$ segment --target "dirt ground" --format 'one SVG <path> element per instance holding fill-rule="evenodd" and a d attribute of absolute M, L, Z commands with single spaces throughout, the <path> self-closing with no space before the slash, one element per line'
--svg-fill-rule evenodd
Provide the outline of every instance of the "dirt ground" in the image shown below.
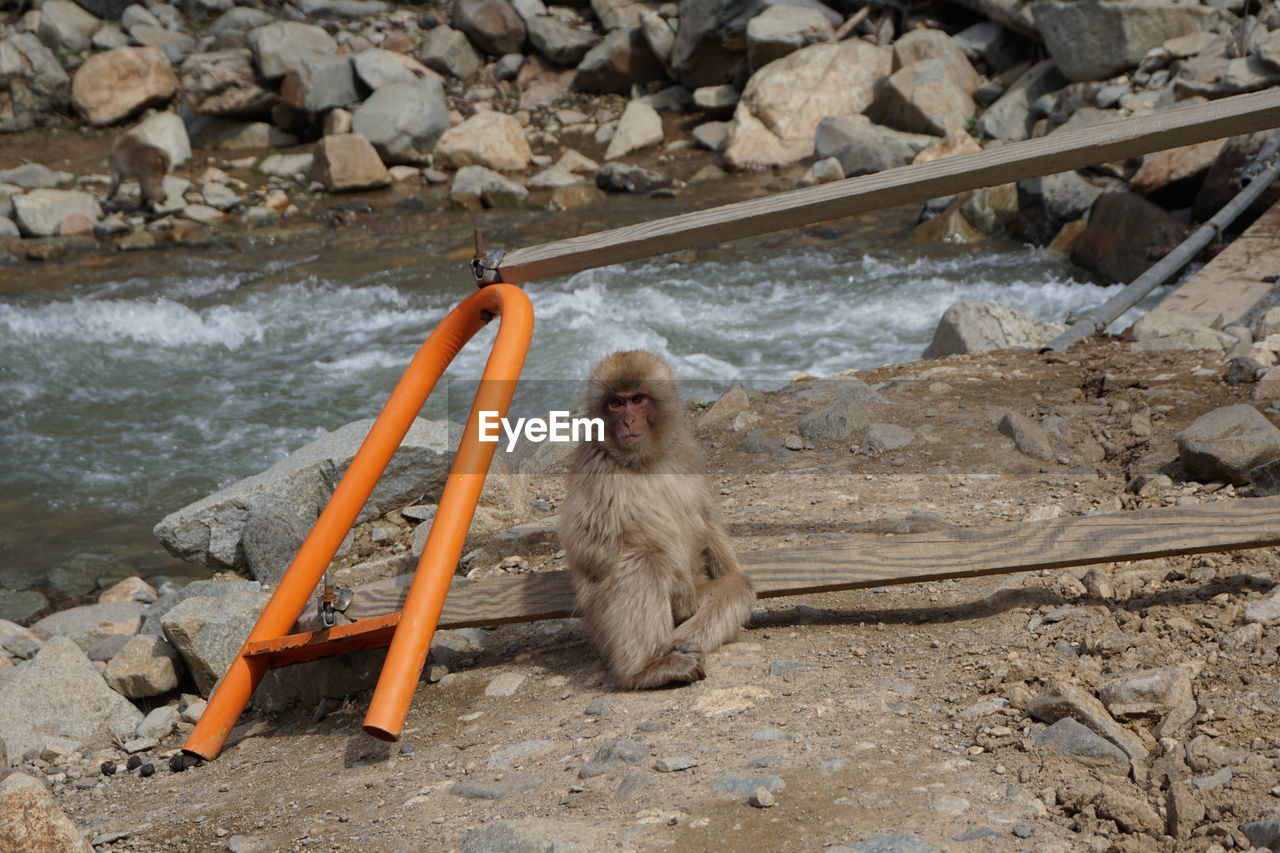
<path fill-rule="evenodd" d="M 1276 548 L 1118 564 L 762 600 L 739 641 L 709 655 L 707 680 L 677 689 L 629 693 L 616 691 L 573 619 L 441 633 L 398 745 L 374 740 L 359 729 L 370 693 L 272 715 L 248 713 L 220 758 L 177 774 L 164 761 L 182 742 L 177 736 L 152 755 L 157 772 L 98 776 L 95 764 L 55 789 L 71 818 L 108 851 L 745 850 L 822 851 L 898 833 L 867 850 L 1052 851 L 1160 851 L 1249 849 L 1241 825 L 1280 818 L 1280 677 L 1276 665 L 1280 627 L 1244 626 L 1242 611 L 1280 580 Z M 758 439 L 749 453 L 727 422 L 700 430 L 725 518 L 741 551 L 832 542 L 850 532 L 879 535 L 1209 501 L 1248 501 L 1248 489 L 1182 481 L 1174 438 L 1196 415 L 1249 398 L 1252 385 L 1226 385 L 1219 362 L 1205 352 L 1133 353 L 1120 342 L 1099 340 L 1055 356 L 1011 351 L 857 371 L 870 421 L 910 429 L 911 442 L 893 450 L 863 440 L 822 442 L 794 451 Z M 1120 720 L 1152 752 L 1125 772 L 1092 765 L 1036 742 L 1045 725 L 1023 709 L 1052 680 L 1095 692 L 1104 674 L 1171 666 L 1190 674 L 1197 708 L 1193 720 L 1155 736 L 1158 718 Z M 848 388 L 833 382 L 802 382 L 751 398 L 757 436 L 784 441 L 801 415 Z M 1042 461 L 1020 454 L 996 424 L 1009 409 L 1039 421 L 1053 439 L 1054 459 Z M 564 489 L 553 467 L 527 483 L 543 518 L 552 515 Z M 564 568 L 553 542 L 508 561 L 511 571 Z"/>

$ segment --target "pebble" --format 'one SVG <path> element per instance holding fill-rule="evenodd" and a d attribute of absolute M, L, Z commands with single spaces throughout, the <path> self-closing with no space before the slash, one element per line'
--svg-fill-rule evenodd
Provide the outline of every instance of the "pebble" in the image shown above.
<path fill-rule="evenodd" d="M 775 798 L 769 790 L 763 787 L 756 787 L 749 796 L 747 802 L 751 805 L 758 808 L 768 808 L 773 806 L 776 802 Z"/>
<path fill-rule="evenodd" d="M 513 673 L 502 673 L 490 681 L 484 691 L 486 696 L 495 697 L 506 697 L 514 694 L 526 679 L 525 674 Z"/>
<path fill-rule="evenodd" d="M 698 766 L 698 760 L 688 755 L 681 755 L 679 756 L 661 757 L 656 760 L 653 768 L 659 772 L 675 772 L 689 769 Z"/>

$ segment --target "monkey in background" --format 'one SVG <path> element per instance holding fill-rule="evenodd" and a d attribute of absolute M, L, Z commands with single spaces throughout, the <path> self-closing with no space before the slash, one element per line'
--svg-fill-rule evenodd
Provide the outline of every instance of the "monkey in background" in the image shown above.
<path fill-rule="evenodd" d="M 126 132 L 116 137 L 110 156 L 112 179 L 107 195 L 108 200 L 113 198 L 124 180 L 136 180 L 140 187 L 141 205 L 154 211 L 157 205 L 167 197 L 162 182 L 171 165 L 168 153 L 161 148 L 144 141 Z"/>
<path fill-rule="evenodd" d="M 622 687 L 636 690 L 704 679 L 704 655 L 734 638 L 750 616 L 755 595 L 750 578 L 740 569 L 723 525 L 718 520 L 702 457 L 682 412 L 672 370 L 663 360 L 643 350 L 611 354 L 596 367 L 589 380 L 584 414 L 604 420 L 604 440 L 583 442 L 575 449 L 559 521 L 559 536 L 566 553 L 578 611 L 604 661 Z"/>

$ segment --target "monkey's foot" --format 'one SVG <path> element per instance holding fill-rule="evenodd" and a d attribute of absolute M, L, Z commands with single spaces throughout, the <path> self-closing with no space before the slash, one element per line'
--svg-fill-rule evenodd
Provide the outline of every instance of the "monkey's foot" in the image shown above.
<path fill-rule="evenodd" d="M 675 644 L 670 651 L 661 656 L 650 659 L 630 681 L 630 686 L 637 688 L 650 688 L 676 683 L 689 683 L 700 680 L 706 677 L 703 661 L 703 651 L 693 646 L 682 644 Z"/>

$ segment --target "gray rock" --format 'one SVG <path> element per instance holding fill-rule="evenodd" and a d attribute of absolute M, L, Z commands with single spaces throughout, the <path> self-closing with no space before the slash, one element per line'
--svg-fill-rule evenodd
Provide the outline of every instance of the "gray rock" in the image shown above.
<path fill-rule="evenodd" d="M 772 793 L 779 791 L 786 787 L 783 779 L 774 775 L 760 775 L 750 776 L 735 774 L 725 774 L 716 779 L 712 786 L 712 792 L 730 792 L 746 796 L 751 794 L 756 788 L 761 787 Z"/>
<path fill-rule="evenodd" d="M 1258 623 L 1266 625 L 1280 621 L 1280 587 L 1277 587 L 1260 599 L 1248 602 L 1245 607 L 1244 618 L 1247 623 Z"/>
<path fill-rule="evenodd" d="M 500 58 L 494 65 L 494 75 L 497 80 L 502 80 L 507 81 L 516 79 L 525 61 L 524 54 L 515 53 L 506 55 Z"/>
<path fill-rule="evenodd" d="M 828 848 L 829 853 L 939 853 L 936 849 L 914 833 L 906 832 L 894 832 L 845 846 Z"/>
<path fill-rule="evenodd" d="M 105 675 L 108 684 L 115 690 L 128 698 L 135 699 L 157 696 L 174 689 L 178 686 L 182 669 L 180 656 L 170 643 L 161 636 L 142 634 L 128 638 L 123 648 L 108 663 Z"/>
<path fill-rule="evenodd" d="M 36 32 L 40 40 L 53 51 L 76 53 L 86 50 L 90 47 L 93 34 L 101 26 L 102 21 L 70 0 L 46 0 L 41 7 L 40 22 Z"/>
<path fill-rule="evenodd" d="M 457 782 L 449 789 L 451 794 L 470 799 L 499 800 L 531 789 L 540 785 L 540 781 L 535 775 L 508 773 L 496 779 L 471 777 Z"/>
<path fill-rule="evenodd" d="M 1185 670 L 1176 665 L 1159 668 L 1114 674 L 1105 677 L 1099 688 L 1099 697 L 1110 713 L 1120 718 L 1133 717 L 1159 718 L 1194 700 L 1191 681 Z"/>
<path fill-rule="evenodd" d="M 143 715 L 124 697 L 112 690 L 78 646 L 67 637 L 53 637 L 0 688 L 0 735 L 8 755 L 21 756 L 29 750 L 42 748 L 47 739 L 54 736 L 71 738 L 93 746 L 109 746 L 113 737 L 123 738 L 132 735 Z"/>
<path fill-rule="evenodd" d="M 637 22 L 640 26 L 645 39 L 654 55 L 666 70 L 670 70 L 670 56 L 674 46 L 675 34 L 673 23 L 652 10 L 644 10 L 640 15 Z"/>
<path fill-rule="evenodd" d="M 357 191 L 384 187 L 390 185 L 391 177 L 373 145 L 361 134 L 353 132 L 323 137 L 315 149 L 315 157 L 312 173 L 313 179 L 322 183 L 329 192 Z"/>
<path fill-rule="evenodd" d="M 1063 717 L 1042 731 L 1033 735 L 1033 740 L 1037 746 L 1055 751 L 1074 758 L 1087 766 L 1098 767 L 1122 775 L 1128 772 L 1129 760 L 1125 753 L 1113 744 L 1070 717 Z"/>
<path fill-rule="evenodd" d="M 1048 231 L 1054 234 L 1061 225 L 1079 218 L 1089 211 L 1099 197 L 1107 190 L 1107 186 L 1087 179 L 1078 172 L 1069 171 L 1022 181 L 1018 183 L 1020 206 L 1024 208 L 1038 208 Z"/>
<path fill-rule="evenodd" d="M 416 164 L 426 162 L 439 138 L 450 125 L 443 85 L 440 79 L 432 77 L 412 82 L 393 83 L 380 88 L 353 112 L 351 130 L 366 137 L 386 164 Z"/>
<path fill-rule="evenodd" d="M 261 84 L 255 69 L 252 52 L 246 49 L 239 48 L 213 52 L 192 54 L 185 59 L 180 68 L 180 76 L 184 93 L 193 110 L 201 115 L 237 117 L 265 117 L 279 100 L 279 96 Z M 221 139 L 205 139 L 201 142 L 209 148 L 223 144 Z"/>
<path fill-rule="evenodd" d="M 74 822 L 60 809 L 54 796 L 44 782 L 22 772 L 15 772 L 7 775 L 0 783 L 0 839 L 4 840 L 7 849 L 27 853 L 93 853 L 94 848 L 86 839 Z"/>
<path fill-rule="evenodd" d="M 438 26 L 428 31 L 422 40 L 419 50 L 419 59 L 430 68 L 442 74 L 465 80 L 475 75 L 481 69 L 482 61 L 465 34 L 458 30 L 445 26 Z"/>
<path fill-rule="evenodd" d="M 845 178 L 882 171 L 910 163 L 916 154 L 937 140 L 934 136 L 897 131 L 874 123 L 861 114 L 852 116 L 830 117 L 824 119 L 818 124 L 814 140 L 815 156 L 819 158 L 837 157 L 840 161 Z"/>
<path fill-rule="evenodd" d="M 356 75 L 363 84 L 373 91 L 393 83 L 414 83 L 424 75 L 414 69 L 402 54 L 379 48 L 368 48 L 352 56 L 351 60 Z"/>
<path fill-rule="evenodd" d="M 1280 430 L 1250 404 L 1237 404 L 1214 410 L 1198 418 L 1178 436 L 1179 454 L 1187 477 L 1204 482 L 1224 479 L 1238 486 L 1247 482 L 1250 470 L 1280 456 Z"/>
<path fill-rule="evenodd" d="M 537 51 L 555 65 L 566 67 L 576 66 L 591 49 L 601 42 L 601 37 L 592 31 L 570 25 L 551 15 L 542 15 L 529 18 L 527 22 L 528 41 Z"/>
<path fill-rule="evenodd" d="M 1241 825 L 1240 829 L 1256 849 L 1260 847 L 1273 851 L 1280 851 L 1280 819 L 1272 819 Z"/>
<path fill-rule="evenodd" d="M 153 708 L 138 726 L 136 732 L 139 737 L 155 739 L 157 741 L 162 741 L 172 733 L 179 719 L 179 712 L 176 705 L 166 705 Z"/>
<path fill-rule="evenodd" d="M 252 30 L 270 23 L 274 20 L 271 14 L 256 8 L 245 6 L 236 6 L 221 14 L 209 27 L 208 34 L 215 38 L 215 45 L 219 50 L 238 49 L 244 45 L 248 33 Z"/>
<path fill-rule="evenodd" d="M 488 168 L 476 165 L 459 168 L 449 192 L 450 198 L 455 205 L 471 210 L 478 210 L 486 208 L 514 208 L 522 206 L 529 193 L 522 185 Z"/>
<path fill-rule="evenodd" d="M 201 695 L 207 697 L 218 679 L 224 674 L 238 653 L 268 598 L 265 593 L 247 590 L 230 592 L 215 598 L 195 596 L 186 599 L 162 616 L 161 623 L 165 636 L 181 655 L 191 673 Z"/>
<path fill-rule="evenodd" d="M 295 108 L 315 114 L 336 107 L 344 107 L 359 100 L 360 94 L 356 86 L 355 73 L 349 56 L 334 57 L 304 58 L 297 69 L 292 69 L 286 74 L 281 91 L 286 101 Z"/>
<path fill-rule="evenodd" d="M 19 658 L 29 659 L 38 651 L 44 641 L 26 628 L 6 619 L 0 619 L 0 646 L 8 655 Z"/>
<path fill-rule="evenodd" d="M 162 596 L 148 608 L 141 627 L 140 634 L 162 637 L 163 631 L 161 621 L 164 615 L 182 602 L 192 597 L 217 597 L 235 592 L 262 592 L 262 586 L 254 581 L 245 581 L 226 583 L 211 581 L 196 581 Z"/>
<path fill-rule="evenodd" d="M 1024 415 L 1013 412 L 1006 412 L 1001 419 L 998 426 L 1000 432 L 1013 440 L 1019 452 L 1036 459 L 1046 461 L 1054 458 L 1054 450 L 1048 435 L 1041 426 Z"/>
<path fill-rule="evenodd" d="M 277 713 L 293 706 L 308 708 L 321 707 L 326 700 L 341 699 L 363 691 L 372 689 L 376 684 L 385 660 L 385 649 L 376 649 L 328 657 L 309 662 L 269 670 L 253 694 L 254 707 L 266 713 Z M 316 612 L 313 607 L 304 612 L 304 619 Z M 433 655 L 436 646 L 433 642 Z"/>
<path fill-rule="evenodd" d="M 693 92 L 693 104 L 696 109 L 716 118 L 726 118 L 731 116 L 741 97 L 740 93 L 734 86 L 726 84 L 696 88 Z"/>
<path fill-rule="evenodd" d="M 1009 141 L 1020 141 L 1028 138 L 1034 119 L 1030 106 L 1038 99 L 1065 86 L 1067 82 L 1052 60 L 1045 60 L 1032 67 L 1019 77 L 978 119 L 977 128 L 983 136 Z"/>
<path fill-rule="evenodd" d="M 1202 822 L 1205 816 L 1205 807 L 1183 782 L 1173 781 L 1169 786 L 1166 797 L 1166 811 L 1165 832 L 1172 837 L 1182 839 L 1188 838 L 1194 828 Z"/>
<path fill-rule="evenodd" d="M 639 25 L 614 29 L 598 44 L 589 50 L 578 65 L 574 81 L 575 87 L 581 91 L 600 94 L 629 92 L 631 84 L 642 84 L 665 77 L 665 70 L 652 51 Z"/>
<path fill-rule="evenodd" d="M 46 188 L 52 188 L 71 182 L 75 176 L 68 172 L 57 171 L 38 163 L 25 163 L 18 166 L 0 171 L 0 183 L 10 184 L 27 189 Z"/>
<path fill-rule="evenodd" d="M 503 822 L 494 822 L 480 828 L 469 831 L 463 838 L 458 853 L 552 853 L 559 845 L 553 842 L 529 837 L 511 824 Z"/>
<path fill-rule="evenodd" d="M 62 222 L 68 216 L 77 215 L 85 217 L 92 223 L 99 221 L 103 215 L 101 207 L 93 195 L 85 191 L 39 188 L 13 198 L 15 219 L 23 235 L 31 237 L 45 237 L 59 235 Z"/>
<path fill-rule="evenodd" d="M 268 847 L 266 843 L 252 837 L 240 835 L 232 835 L 227 839 L 226 846 L 228 853 L 266 853 Z"/>
<path fill-rule="evenodd" d="M 281 506 L 268 506 L 256 507 L 250 514 L 241 531 L 241 545 L 246 566 L 251 577 L 263 584 L 278 585 L 298 551 L 311 527 L 315 518 L 301 518 Z"/>
<path fill-rule="evenodd" d="M 169 155 L 171 167 L 186 163 L 192 158 L 191 144 L 182 118 L 175 112 L 165 110 L 152 113 L 127 131 L 130 136 L 159 148 Z"/>
<path fill-rule="evenodd" d="M 1214 790 L 1222 787 L 1231 782 L 1234 774 L 1230 767 L 1223 767 L 1215 773 L 1209 776 L 1196 778 L 1192 780 L 1191 785 L 1195 790 L 1205 792 Z"/>
<path fill-rule="evenodd" d="M 1033 348 L 1042 346 L 1067 328 L 1064 324 L 1048 323 L 1037 320 L 1017 310 L 994 304 L 977 302 L 961 302 L 947 309 L 935 330 L 932 341 L 923 354 L 923 358 L 936 358 L 952 354 L 980 352 L 998 349 L 1022 347 Z"/>
<path fill-rule="evenodd" d="M 773 4 L 749 20 L 746 31 L 748 64 L 752 70 L 758 69 L 771 62 L 813 43 L 830 40 L 834 34 L 834 29 L 826 17 L 818 9 Z"/>
<path fill-rule="evenodd" d="M 154 530 L 157 537 L 173 555 L 217 569 L 244 568 L 244 557 L 240 542 L 244 524 L 255 509 L 261 506 L 281 506 L 303 519 L 316 517 L 370 430 L 372 420 L 356 421 L 308 444 L 264 472 L 252 476 L 164 517 Z M 361 522 L 439 494 L 448 470 L 448 433 L 445 423 L 416 419 L 358 518 Z M 346 135 L 327 139 L 340 140 L 354 135 Z"/>
<path fill-rule="evenodd" d="M 628 801 L 637 797 L 651 781 L 648 774 L 637 771 L 633 771 L 624 776 L 615 793 L 615 799 L 622 801 Z"/>
<path fill-rule="evenodd" d="M 53 636 L 68 637 L 84 650 L 106 634 L 135 634 L 148 605 L 139 602 L 125 601 L 100 603 L 75 607 L 54 613 L 36 622 L 33 628 Z"/>
<path fill-rule="evenodd" d="M 298 0 L 299 9 L 308 17 L 326 19 L 356 19 L 385 14 L 394 8 L 392 4 L 378 0 Z"/>
<path fill-rule="evenodd" d="M 49 607 L 49 601 L 43 594 L 35 590 L 20 590 L 0 589 L 0 619 L 6 619 L 14 621 L 25 621 Z"/>
<path fill-rule="evenodd" d="M 529 740 L 496 750 L 489 757 L 486 762 L 486 769 L 493 770 L 500 770 L 509 769 L 528 757 L 544 753 L 556 746 L 555 742 L 547 740 Z"/>
<path fill-rule="evenodd" d="M 810 441 L 841 441 L 849 439 L 856 433 L 865 431 L 869 424 L 866 408 L 859 401 L 850 399 L 835 402 L 804 417 L 798 422 L 797 427 L 801 436 Z"/>
<path fill-rule="evenodd" d="M 1094 801 L 1098 816 L 1115 822 L 1125 833 L 1145 833 L 1152 836 L 1159 836 L 1163 831 L 1164 823 L 1146 801 L 1110 786 L 1104 786 Z"/>
<path fill-rule="evenodd" d="M 0 132 L 10 132 L 28 129 L 52 120 L 54 111 L 66 109 L 69 99 L 70 78 L 55 55 L 32 33 L 18 33 L 0 41 Z"/>
<path fill-rule="evenodd" d="M 21 233 L 16 223 L 6 216 L 0 216 L 0 238 L 12 238 L 16 239 L 21 237 Z"/>
<path fill-rule="evenodd" d="M 277 80 L 290 71 L 301 72 L 305 62 L 336 56 L 339 52 L 337 43 L 331 35 L 319 26 L 294 21 L 277 21 L 252 29 L 246 37 L 246 45 L 252 50 L 261 75 L 268 80 Z"/>
<path fill-rule="evenodd" d="M 141 45 L 157 48 L 164 53 L 171 63 L 178 64 L 196 50 L 196 41 L 192 36 L 160 26 L 137 25 L 130 32 L 134 41 Z"/>
<path fill-rule="evenodd" d="M 1148 756 L 1148 751 L 1139 738 L 1114 720 L 1103 705 L 1094 697 L 1075 685 L 1059 681 L 1050 681 L 1039 696 L 1027 704 L 1027 713 L 1036 718 L 1049 723 L 1055 723 L 1065 718 L 1076 720 L 1117 745 L 1131 759 L 1145 761 Z"/>
<path fill-rule="evenodd" d="M 1129 3 L 1116 0 L 1035 0 L 1031 7 L 1037 26 L 1049 52 L 1066 77 L 1071 81 L 1102 80 L 1137 65 L 1152 48 L 1162 45 L 1166 40 L 1198 30 L 1208 30 L 1230 22 L 1233 18 L 1224 10 L 1206 6 L 1166 2 Z"/>
<path fill-rule="evenodd" d="M 1020 51 L 1016 40 L 1011 32 L 992 21 L 983 21 L 972 25 L 954 35 L 952 39 L 955 46 L 970 57 L 982 59 L 993 74 L 1003 71 L 1013 65 L 1018 59 Z"/>
<path fill-rule="evenodd" d="M 451 25 L 467 35 L 479 49 L 492 56 L 501 56 L 519 51 L 526 37 L 526 24 L 507 0 L 457 0 L 453 5 L 450 20 Z"/>
<path fill-rule="evenodd" d="M 882 123 L 906 131 L 943 136 L 958 135 L 964 132 L 968 121 L 975 116 L 976 106 L 969 94 L 954 81 L 947 65 L 939 59 L 924 59 L 898 69 L 879 88 L 874 102 L 869 111 L 870 115 Z"/>
<path fill-rule="evenodd" d="M 702 147 L 715 152 L 720 152 L 724 150 L 728 143 L 730 123 L 721 121 L 710 121 L 701 124 L 694 128 L 691 135 L 696 143 Z"/>
<path fill-rule="evenodd" d="M 876 423 L 870 423 L 867 432 L 866 443 L 880 451 L 892 451 L 901 449 L 907 446 L 915 439 L 916 435 L 914 431 L 894 424 Z"/>
<path fill-rule="evenodd" d="M 508 697 L 514 695 L 527 678 L 524 674 L 507 672 L 494 677 L 485 688 L 485 695 L 492 697 Z"/>

